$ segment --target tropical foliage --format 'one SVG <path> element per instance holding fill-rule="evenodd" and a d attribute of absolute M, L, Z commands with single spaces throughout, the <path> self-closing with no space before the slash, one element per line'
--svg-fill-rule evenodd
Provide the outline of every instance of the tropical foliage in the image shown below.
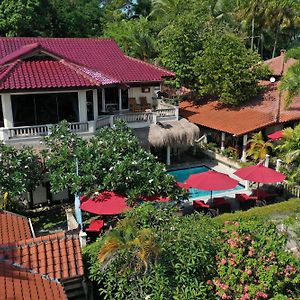
<path fill-rule="evenodd" d="M 287 72 L 281 81 L 280 89 L 287 92 L 287 94 L 285 97 L 285 106 L 287 107 L 291 104 L 292 100 L 295 96 L 299 95 L 300 91 L 300 48 L 294 48 L 292 49 L 291 49 L 286 53 L 285 58 L 287 60 L 291 58 L 297 59 L 299 61 L 298 62 L 291 66 L 289 68 Z"/>
<path fill-rule="evenodd" d="M 263 78 L 267 74 L 267 70 L 259 62 L 259 56 L 254 54 L 252 51 L 247 49 L 240 38 L 231 33 L 226 32 L 214 29 L 206 32 L 203 38 L 203 50 L 198 53 L 194 62 L 194 71 L 197 78 L 197 85 L 200 95 L 210 94 L 218 97 L 221 102 L 231 105 L 236 105 L 246 101 L 251 97 L 257 94 L 258 88 L 257 84 L 259 78 Z"/>
<path fill-rule="evenodd" d="M 278 152 L 279 156 L 283 161 L 284 163 L 282 167 L 282 171 L 287 175 L 287 179 L 290 183 L 299 184 L 300 182 L 300 167 L 299 169 L 300 163 L 300 125 L 297 125 L 294 129 L 288 128 L 284 130 L 284 138 L 280 140 L 280 144 L 275 148 Z"/>
<path fill-rule="evenodd" d="M 107 299 L 257 299 L 296 299 L 300 296 L 299 283 L 300 277 L 299 261 L 284 250 L 285 237 L 278 234 L 274 225 L 264 221 L 252 220 L 236 222 L 229 222 L 220 226 L 212 220 L 198 214 L 183 217 L 175 215 L 169 210 L 159 209 L 150 204 L 144 204 L 128 213 L 125 219 L 120 222 L 117 227 L 83 250 L 89 265 L 90 278 L 99 285 L 99 293 Z"/>
<path fill-rule="evenodd" d="M 249 148 L 246 153 L 248 157 L 250 157 L 256 162 L 260 161 L 266 158 L 266 156 L 273 147 L 273 144 L 269 141 L 265 141 L 263 137 L 261 130 L 259 133 L 253 134 L 251 138 L 248 142 Z"/>
<path fill-rule="evenodd" d="M 3 197 L 4 203 L 3 201 L 1 205 L 5 207 L 9 198 L 22 196 L 20 195 L 25 192 L 34 190 L 38 186 L 42 179 L 42 168 L 38 156 L 34 152 L 32 148 L 28 147 L 23 147 L 17 150 L 15 147 L 4 144 L 0 141 L 0 193 Z"/>
<path fill-rule="evenodd" d="M 158 194 L 165 196 L 169 196 L 176 199 L 187 195 L 183 189 L 177 187 L 175 178 L 167 174 L 164 165 L 157 162 L 156 158 L 150 153 L 140 147 L 138 140 L 133 134 L 131 130 L 126 127 L 125 123 L 120 122 L 115 128 L 103 128 L 92 138 L 88 141 L 69 131 L 67 122 L 62 122 L 61 124 L 54 126 L 49 136 L 44 138 L 46 149 L 43 153 L 50 183 L 51 183 L 52 191 L 57 192 L 69 188 L 73 194 L 79 191 L 88 194 L 103 190 L 115 191 L 124 194 L 128 195 L 130 200 L 134 201 L 140 196 L 149 196 Z M 76 177 L 77 162 L 78 164 L 79 173 Z"/>

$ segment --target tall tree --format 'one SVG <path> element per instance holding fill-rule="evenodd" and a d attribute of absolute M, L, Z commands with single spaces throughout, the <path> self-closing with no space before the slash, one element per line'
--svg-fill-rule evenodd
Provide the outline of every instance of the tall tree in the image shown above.
<path fill-rule="evenodd" d="M 284 100 L 285 100 L 285 106 L 288 107 L 291 103 L 294 97 L 300 94 L 300 46 L 299 48 L 295 48 L 291 49 L 287 52 L 285 56 L 285 60 L 288 60 L 289 58 L 293 58 L 298 60 L 298 62 L 291 66 L 289 68 L 287 72 L 283 77 L 280 84 L 280 90 L 282 91 L 286 91 L 287 93 Z"/>
<path fill-rule="evenodd" d="M 259 62 L 259 56 L 251 50 L 247 49 L 239 37 L 229 32 L 222 30 L 217 30 L 214 28 L 206 33 L 203 38 L 203 50 L 199 51 L 193 63 L 197 86 L 198 90 L 201 95 L 207 95 L 217 96 L 219 100 L 225 104 L 232 105 L 237 105 L 248 100 L 258 92 L 258 79 L 265 75 L 267 71 Z"/>

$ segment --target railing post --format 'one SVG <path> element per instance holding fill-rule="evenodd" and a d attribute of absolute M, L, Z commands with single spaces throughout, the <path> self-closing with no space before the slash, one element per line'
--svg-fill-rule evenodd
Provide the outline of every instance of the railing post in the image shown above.
<path fill-rule="evenodd" d="M 114 126 L 114 115 L 110 115 L 109 122 L 110 127 L 113 128 Z"/>
<path fill-rule="evenodd" d="M 179 116 L 179 108 L 177 105 L 175 108 L 175 117 L 178 122 Z"/>
<path fill-rule="evenodd" d="M 9 140 L 9 129 L 5 128 L 0 128 L 0 140 L 2 140 L 4 144 Z"/>
<path fill-rule="evenodd" d="M 48 124 L 46 125 L 47 127 L 48 136 L 51 135 L 52 124 Z"/>
<path fill-rule="evenodd" d="M 155 113 L 153 113 L 153 124 L 157 124 L 157 114 Z"/>
<path fill-rule="evenodd" d="M 267 167 L 269 166 L 270 155 L 268 154 L 266 154 L 265 161 L 264 162 L 264 166 Z"/>
<path fill-rule="evenodd" d="M 279 172 L 281 166 L 282 160 L 281 159 L 277 159 L 276 162 L 276 171 Z"/>
<path fill-rule="evenodd" d="M 88 121 L 88 132 L 93 134 L 94 133 L 96 132 L 96 122 L 98 121 L 93 120 L 92 121 Z"/>

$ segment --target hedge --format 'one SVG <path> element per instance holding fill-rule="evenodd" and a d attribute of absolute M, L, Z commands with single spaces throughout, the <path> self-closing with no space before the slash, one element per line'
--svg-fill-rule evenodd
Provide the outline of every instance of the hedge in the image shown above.
<path fill-rule="evenodd" d="M 292 198 L 287 201 L 282 202 L 261 207 L 252 208 L 246 211 L 238 211 L 234 213 L 228 213 L 220 215 L 214 218 L 215 221 L 222 223 L 226 221 L 232 221 L 241 219 L 262 218 L 269 218 L 274 215 L 281 214 L 279 215 L 287 214 L 287 215 L 291 213 L 300 212 L 300 198 Z"/>

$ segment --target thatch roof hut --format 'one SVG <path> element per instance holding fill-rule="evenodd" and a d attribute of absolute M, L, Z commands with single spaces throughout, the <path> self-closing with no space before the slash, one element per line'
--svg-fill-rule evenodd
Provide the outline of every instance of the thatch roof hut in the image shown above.
<path fill-rule="evenodd" d="M 199 128 L 194 124 L 183 118 L 178 121 L 173 121 L 161 123 L 153 124 L 150 127 L 148 135 L 148 141 L 150 145 L 157 148 L 160 147 L 167 147 L 165 146 L 173 147 L 177 147 L 189 145 L 193 145 L 195 140 L 199 139 L 200 132 Z"/>

